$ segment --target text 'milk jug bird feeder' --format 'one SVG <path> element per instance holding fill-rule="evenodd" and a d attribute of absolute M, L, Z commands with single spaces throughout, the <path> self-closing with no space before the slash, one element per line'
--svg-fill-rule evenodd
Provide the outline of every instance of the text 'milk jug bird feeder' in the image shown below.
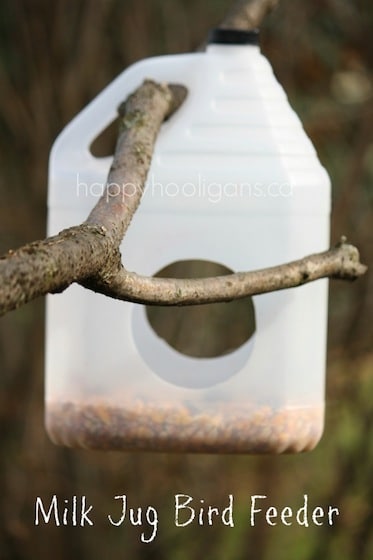
<path fill-rule="evenodd" d="M 257 33 L 220 29 L 212 32 L 205 52 L 152 58 L 136 63 L 117 78 L 64 129 L 53 147 L 50 163 L 49 214 L 49 235 L 85 220 L 103 190 L 112 158 L 95 158 L 89 150 L 93 141 L 116 117 L 116 107 L 146 79 L 186 85 L 189 95 L 179 110 L 161 127 L 142 200 L 121 246 L 125 267 L 151 277 L 175 262 L 198 260 L 218 263 L 230 271 L 253 270 L 281 264 L 329 248 L 330 181 L 274 73 L 258 46 Z M 146 306 L 112 300 L 74 285 L 63 294 L 48 297 L 46 354 L 46 424 L 53 442 L 72 446 L 107 449 L 229 453 L 298 452 L 314 448 L 323 431 L 327 306 L 327 280 L 320 280 L 303 286 L 253 297 L 256 332 L 237 348 L 214 357 L 194 357 L 174 349 L 150 324 Z M 228 331 L 234 329 L 234 318 L 220 327 Z"/>

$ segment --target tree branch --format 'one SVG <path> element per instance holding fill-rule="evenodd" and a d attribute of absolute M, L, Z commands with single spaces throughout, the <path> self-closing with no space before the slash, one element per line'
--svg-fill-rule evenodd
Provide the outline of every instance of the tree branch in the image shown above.
<path fill-rule="evenodd" d="M 15 251 L 11 250 L 0 259 L 0 316 L 11 310 L 15 309 L 37 297 L 50 293 L 61 292 L 71 284 L 105 269 L 106 262 L 116 263 L 120 268 L 120 253 L 107 236 L 105 228 L 97 225 L 83 224 L 63 231 L 59 235 L 31 243 Z"/>
<path fill-rule="evenodd" d="M 224 28 L 228 28 L 242 30 L 252 30 L 258 28 L 266 15 L 278 5 L 279 0 L 238 0 L 233 4 L 232 8 L 228 13 L 224 20 L 219 27 Z"/>
<path fill-rule="evenodd" d="M 118 109 L 121 118 L 120 125 L 120 130 L 113 160 L 108 176 L 107 183 L 102 196 L 86 220 L 86 224 L 97 224 L 105 229 L 114 244 L 119 245 L 140 202 L 146 178 L 151 161 L 156 138 L 163 121 L 170 117 L 183 102 L 187 94 L 186 87 L 179 85 L 158 84 L 150 80 L 146 80 L 141 88 L 137 89 Z"/>
<path fill-rule="evenodd" d="M 166 306 L 203 304 L 229 301 L 246 297 L 299 286 L 322 278 L 329 277 L 334 279 L 355 280 L 366 272 L 367 267 L 360 263 L 359 253 L 355 246 L 349 245 L 343 237 L 341 242 L 334 248 L 324 252 L 312 255 L 289 263 L 254 271 L 234 273 L 222 276 L 191 279 L 157 278 L 140 276 L 123 268 L 104 282 L 93 283 L 88 286 L 93 290 L 114 298 L 137 303 Z"/>
<path fill-rule="evenodd" d="M 82 282 L 87 278 L 95 278 L 101 282 L 122 268 L 119 245 L 141 198 L 157 134 L 163 121 L 170 116 L 182 103 L 187 93 L 186 87 L 181 86 L 160 84 L 147 80 L 119 109 L 121 118 L 119 134 L 114 158 L 109 174 L 105 191 L 85 223 L 65 230 L 56 236 L 29 244 L 15 251 L 10 251 L 0 258 L 0 316 L 39 296 L 49 293 L 61 292 L 74 282 Z"/>
<path fill-rule="evenodd" d="M 309 256 L 294 262 L 258 271 L 236 273 L 213 278 L 185 279 L 146 278 L 127 271 L 123 268 L 119 248 L 121 241 L 140 202 L 153 151 L 155 140 L 162 123 L 181 105 L 187 93 L 184 87 L 147 81 L 120 106 L 121 126 L 114 157 L 109 173 L 105 192 L 83 224 L 65 230 L 56 236 L 29 244 L 15 251 L 10 251 L 0 259 L 0 316 L 39 296 L 62 291 L 74 282 L 114 298 L 146 304 L 171 305 L 185 305 L 226 301 L 256 294 L 298 286 L 320 278 L 327 277 L 353 280 L 364 274 L 367 268 L 360 263 L 358 250 L 342 239 L 340 245 L 326 252 Z M 242 29 L 251 29 L 258 26 L 267 12 L 277 4 L 277 0 L 240 0 L 221 26 Z"/>

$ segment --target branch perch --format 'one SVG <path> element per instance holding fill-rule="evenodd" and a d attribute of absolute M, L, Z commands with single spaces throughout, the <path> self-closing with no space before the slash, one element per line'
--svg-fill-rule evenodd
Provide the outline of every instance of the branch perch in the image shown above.
<path fill-rule="evenodd" d="M 354 280 L 366 272 L 367 267 L 360 263 L 358 250 L 343 238 L 336 247 L 324 252 L 311 255 L 299 260 L 265 269 L 247 272 L 239 272 L 222 276 L 191 279 L 183 279 L 144 277 L 122 269 L 114 276 L 101 283 L 91 286 L 94 290 L 114 298 L 137 303 L 168 306 L 176 305 L 181 306 L 222 302 L 230 301 L 246 297 L 299 286 L 326 277 L 335 279 Z"/>
<path fill-rule="evenodd" d="M 39 296 L 62 291 L 74 282 L 83 282 L 87 277 L 101 282 L 122 269 L 119 246 L 125 232 L 140 201 L 156 138 L 163 121 L 170 116 L 182 104 L 187 92 L 185 87 L 154 83 L 148 79 L 120 108 L 121 125 L 114 158 L 103 195 L 94 208 L 85 223 L 65 230 L 56 236 L 29 244 L 15 251 L 10 251 L 0 258 L 0 316 L 7 312 L 16 308 Z M 112 192 L 114 183 L 117 190 Z M 131 186 L 129 194 L 127 185 Z M 136 186 L 135 193 L 132 185 Z"/>
<path fill-rule="evenodd" d="M 157 135 L 163 121 L 171 116 L 183 102 L 187 92 L 183 86 L 160 84 L 148 80 L 119 107 L 120 121 L 120 131 L 113 161 L 103 195 L 83 224 L 67 229 L 54 237 L 31 243 L 15 251 L 10 251 L 0 258 L 0 316 L 39 296 L 62 291 L 75 282 L 95 291 L 117 299 L 152 305 L 186 305 L 227 301 L 267 292 L 294 287 L 325 277 L 353 280 L 364 274 L 368 267 L 360 263 L 358 250 L 343 239 L 336 248 L 286 264 L 258 271 L 242 272 L 212 278 L 186 279 L 148 278 L 126 271 L 122 264 L 119 247 L 141 199 Z M 240 0 L 221 26 L 242 29 L 251 29 L 257 27 L 265 15 L 277 4 L 277 0 Z"/>

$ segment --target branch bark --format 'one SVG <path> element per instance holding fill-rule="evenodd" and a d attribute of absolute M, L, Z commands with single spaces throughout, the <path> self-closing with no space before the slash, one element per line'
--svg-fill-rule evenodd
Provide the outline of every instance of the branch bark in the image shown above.
<path fill-rule="evenodd" d="M 183 86 L 159 84 L 148 80 L 126 100 L 119 109 L 121 125 L 114 157 L 109 173 L 105 192 L 83 224 L 62 231 L 59 235 L 29 244 L 0 258 L 0 316 L 39 296 L 62 291 L 74 282 L 111 297 L 145 304 L 166 305 L 186 305 L 227 301 L 251 295 L 298 286 L 323 277 L 354 280 L 366 272 L 367 267 L 360 263 L 358 250 L 343 239 L 337 247 L 327 252 L 309 256 L 294 262 L 258 271 L 242 272 L 213 278 L 185 279 L 146 278 L 125 270 L 122 264 L 119 246 L 135 212 L 140 202 L 157 135 L 162 124 L 182 103 L 187 93 Z M 251 29 L 258 26 L 265 15 L 277 4 L 277 0 L 240 0 L 221 26 L 242 29 Z"/>
<path fill-rule="evenodd" d="M 158 84 L 150 80 L 146 80 L 143 85 L 131 95 L 118 109 L 120 119 L 120 130 L 113 160 L 108 176 L 106 187 L 102 196 L 86 220 L 86 224 L 99 224 L 111 239 L 114 245 L 119 245 L 140 202 L 146 178 L 151 161 L 156 138 L 163 121 L 170 117 L 183 102 L 187 94 L 186 87 L 179 85 Z"/>
<path fill-rule="evenodd" d="M 104 282 L 122 268 L 119 246 L 125 232 L 140 201 L 156 138 L 163 121 L 170 116 L 182 104 L 187 92 L 183 86 L 160 84 L 147 80 L 120 108 L 120 132 L 105 191 L 85 223 L 65 230 L 56 236 L 29 244 L 15 251 L 10 251 L 0 258 L 0 316 L 7 312 L 16 308 L 39 296 L 49 293 L 61 292 L 74 282 L 83 282 L 88 278 L 94 279 L 98 282 Z M 129 195 L 127 186 L 132 186 Z M 134 193 L 133 185 L 137 186 Z"/>
<path fill-rule="evenodd" d="M 266 15 L 278 5 L 279 0 L 239 0 L 234 3 L 232 7 L 219 27 L 224 28 L 228 28 L 242 30 L 252 30 L 258 28 Z"/>
<path fill-rule="evenodd" d="M 127 271 L 123 268 L 115 275 L 107 279 L 104 283 L 100 281 L 90 285 L 91 289 L 114 298 L 137 303 L 166 306 L 203 304 L 229 301 L 246 297 L 299 286 L 326 277 L 335 279 L 354 280 L 366 272 L 367 267 L 360 263 L 359 253 L 355 246 L 349 245 L 343 237 L 336 247 L 324 252 L 308 256 L 302 259 L 288 263 L 260 270 L 235 273 L 221 276 L 190 279 L 158 278 L 141 276 Z"/>

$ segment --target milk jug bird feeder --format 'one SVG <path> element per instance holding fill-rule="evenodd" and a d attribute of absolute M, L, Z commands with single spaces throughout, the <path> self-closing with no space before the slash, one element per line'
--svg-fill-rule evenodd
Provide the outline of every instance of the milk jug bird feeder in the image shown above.
<path fill-rule="evenodd" d="M 189 95 L 179 110 L 161 127 L 142 200 L 121 247 L 127 269 L 151 276 L 175 262 L 193 260 L 213 261 L 232 271 L 253 270 L 281 264 L 328 248 L 329 244 L 330 181 L 266 58 L 260 52 L 257 33 L 222 29 L 213 31 L 205 52 L 151 58 L 134 64 L 117 78 L 66 127 L 55 143 L 50 158 L 49 234 L 84 220 L 101 194 L 111 159 L 94 157 L 89 148 L 95 138 L 114 120 L 117 106 L 147 78 L 162 82 L 185 84 Z M 52 440 L 58 444 L 103 449 L 246 453 L 267 452 L 298 452 L 314 448 L 323 431 L 327 301 L 327 280 L 320 280 L 303 286 L 253 297 L 256 332 L 238 348 L 221 356 L 197 358 L 178 351 L 156 333 L 150 324 L 145 306 L 113 300 L 73 285 L 66 293 L 48 298 L 46 352 L 46 424 Z"/>

